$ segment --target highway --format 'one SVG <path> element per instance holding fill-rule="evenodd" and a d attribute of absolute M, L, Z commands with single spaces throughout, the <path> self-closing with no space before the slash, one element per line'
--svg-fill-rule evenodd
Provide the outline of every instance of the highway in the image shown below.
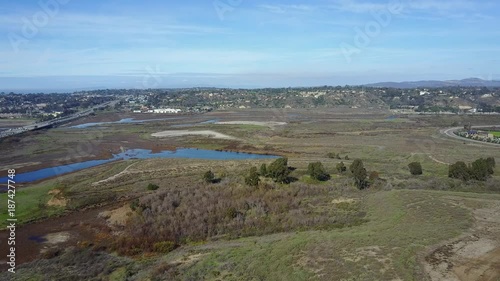
<path fill-rule="evenodd" d="M 492 143 L 485 142 L 471 139 L 458 136 L 453 133 L 458 130 L 463 129 L 463 127 L 452 127 L 454 128 L 441 129 L 440 132 L 445 135 L 452 138 L 457 139 L 461 141 L 465 141 L 477 143 L 485 145 L 495 146 L 499 147 L 500 145 L 500 144 Z M 473 126 L 473 129 L 479 128 L 477 129 L 483 128 L 500 127 L 500 125 L 486 125 L 484 126 Z"/>
<path fill-rule="evenodd" d="M 94 112 L 95 110 L 107 107 L 108 106 L 113 106 L 120 101 L 119 100 L 115 100 L 98 105 L 86 110 L 78 112 L 72 115 L 43 122 L 36 123 L 21 127 L 7 130 L 7 131 L 0 132 L 0 138 L 4 138 L 6 137 L 24 133 L 25 132 L 39 129 L 43 128 L 50 127 L 69 122 L 77 119 L 81 117 L 87 116 Z"/>

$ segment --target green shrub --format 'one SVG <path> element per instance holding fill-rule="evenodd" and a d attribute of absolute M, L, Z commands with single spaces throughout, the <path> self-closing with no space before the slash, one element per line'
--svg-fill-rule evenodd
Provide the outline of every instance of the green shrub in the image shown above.
<path fill-rule="evenodd" d="M 268 173 L 266 164 L 265 163 L 261 165 L 259 173 L 261 176 L 266 177 L 268 176 Z"/>
<path fill-rule="evenodd" d="M 139 206 L 139 199 L 136 199 L 131 202 L 130 203 L 130 207 L 133 211 L 137 211 L 136 210 Z"/>
<path fill-rule="evenodd" d="M 313 162 L 308 165 L 308 173 L 311 177 L 312 178 L 321 181 L 325 181 L 330 179 L 330 175 L 326 173 L 326 172 L 321 162 Z"/>
<path fill-rule="evenodd" d="M 249 175 L 245 178 L 245 182 L 247 185 L 255 187 L 258 186 L 259 182 L 260 182 L 259 175 L 257 172 L 257 168 L 256 167 L 252 167 L 250 170 Z"/>
<path fill-rule="evenodd" d="M 343 173 L 347 171 L 347 168 L 343 162 L 341 162 L 337 164 L 336 167 L 336 168 L 339 173 Z"/>
<path fill-rule="evenodd" d="M 471 179 L 471 175 L 469 170 L 467 166 L 464 162 L 460 161 L 456 162 L 456 163 L 449 166 L 449 172 L 448 174 L 450 178 L 454 178 L 464 180 L 462 181 L 467 181 Z"/>
<path fill-rule="evenodd" d="M 214 173 L 210 170 L 206 172 L 205 172 L 203 176 L 203 180 L 207 183 L 213 183 L 215 179 L 215 177 Z"/>
<path fill-rule="evenodd" d="M 411 174 L 414 175 L 421 175 L 423 174 L 422 167 L 420 163 L 421 162 L 413 162 L 408 165 Z"/>
<path fill-rule="evenodd" d="M 159 253 L 168 253 L 175 249 L 175 243 L 170 241 L 163 241 L 161 242 L 157 242 L 153 244 L 153 251 Z"/>
<path fill-rule="evenodd" d="M 369 185 L 368 181 L 366 180 L 367 176 L 367 172 L 362 161 L 363 160 L 357 159 L 353 161 L 353 162 L 350 166 L 350 170 L 354 178 L 356 187 L 361 190 L 367 188 Z"/>
<path fill-rule="evenodd" d="M 149 183 L 147 187 L 148 190 L 156 190 L 160 187 L 159 186 L 155 184 Z"/>

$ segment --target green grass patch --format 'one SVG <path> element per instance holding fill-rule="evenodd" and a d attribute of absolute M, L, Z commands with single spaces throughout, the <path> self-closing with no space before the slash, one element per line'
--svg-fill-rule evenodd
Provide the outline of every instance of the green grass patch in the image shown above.
<path fill-rule="evenodd" d="M 493 136 L 498 137 L 500 137 L 500 131 L 492 131 L 488 133 L 493 134 Z"/>
<path fill-rule="evenodd" d="M 19 224 L 38 219 L 48 217 L 63 212 L 65 208 L 59 207 L 51 207 L 47 206 L 47 202 L 53 197 L 47 193 L 57 187 L 49 184 L 47 185 L 35 186 L 27 188 L 17 189 L 14 200 L 16 204 L 15 214 Z M 0 214 L 0 228 L 3 228 L 7 226 L 6 219 L 10 218 L 6 207 L 1 209 Z M 9 199 L 7 193 L 2 193 L 0 196 L 0 201 L 4 207 Z"/>

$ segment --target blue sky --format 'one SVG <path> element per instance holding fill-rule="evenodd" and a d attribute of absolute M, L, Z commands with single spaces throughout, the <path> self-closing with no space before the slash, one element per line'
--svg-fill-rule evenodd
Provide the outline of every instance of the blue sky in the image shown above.
<path fill-rule="evenodd" d="M 0 89 L 27 89 L 128 88 L 210 86 L 240 87 L 334 85 L 357 84 L 384 81 L 399 81 L 433 79 L 458 79 L 472 77 L 500 80 L 500 21 L 500 3 L 495 0 L 476 1 L 462 0 L 328 0 L 321 1 L 233 0 L 198 0 L 194 1 L 126 0 L 115 1 L 97 0 L 20 0 L 3 2 L 0 11 Z"/>

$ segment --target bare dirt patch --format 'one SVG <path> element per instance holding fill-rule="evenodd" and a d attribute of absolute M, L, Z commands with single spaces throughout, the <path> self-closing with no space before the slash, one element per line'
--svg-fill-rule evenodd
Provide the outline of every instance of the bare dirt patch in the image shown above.
<path fill-rule="evenodd" d="M 47 240 L 43 243 L 50 244 L 58 244 L 67 242 L 70 238 L 70 233 L 66 231 L 62 232 L 52 233 L 45 235 L 45 237 L 43 237 Z"/>
<path fill-rule="evenodd" d="M 47 203 L 48 206 L 59 207 L 63 207 L 67 206 L 68 200 L 62 196 L 64 195 L 61 194 L 61 190 L 57 189 L 55 189 L 48 192 L 49 195 L 53 195 L 53 196 Z"/>
<path fill-rule="evenodd" d="M 204 253 L 206 254 L 200 253 L 196 253 L 198 254 L 187 255 L 189 256 L 184 256 L 172 262 L 172 264 L 177 265 L 185 265 L 192 264 L 198 261 L 202 258 L 208 254 Z"/>
<path fill-rule="evenodd" d="M 173 130 L 169 131 L 165 131 L 151 134 L 153 137 L 157 137 L 161 138 L 166 137 L 179 137 L 192 135 L 210 137 L 218 139 L 224 139 L 235 140 L 236 138 L 231 136 L 220 133 L 210 130 L 191 131 L 187 130 Z"/>
<path fill-rule="evenodd" d="M 349 204 L 357 202 L 356 201 L 356 200 L 352 198 L 339 198 L 332 200 L 332 204 L 336 204 L 347 203 Z"/>
<path fill-rule="evenodd" d="M 214 124 L 223 125 L 250 125 L 263 126 L 273 128 L 276 126 L 282 126 L 288 124 L 285 122 L 265 121 L 226 121 L 222 122 L 217 122 Z"/>
<path fill-rule="evenodd" d="M 125 226 L 126 223 L 128 219 L 132 216 L 133 212 L 129 205 L 127 204 L 117 209 L 104 211 L 99 214 L 99 217 L 105 218 L 109 224 L 109 225 L 114 226 Z"/>
<path fill-rule="evenodd" d="M 476 222 L 474 227 L 466 234 L 459 238 L 436 247 L 425 258 L 425 270 L 430 280 L 437 281 L 493 281 L 500 280 L 500 203 L 498 200 L 470 199 L 461 199 L 468 201 L 473 201 L 466 204 L 460 203 L 459 199 L 451 196 L 448 198 L 455 201 L 459 204 L 465 207 L 480 203 L 484 204 L 481 208 L 473 210 L 473 214 Z"/>

